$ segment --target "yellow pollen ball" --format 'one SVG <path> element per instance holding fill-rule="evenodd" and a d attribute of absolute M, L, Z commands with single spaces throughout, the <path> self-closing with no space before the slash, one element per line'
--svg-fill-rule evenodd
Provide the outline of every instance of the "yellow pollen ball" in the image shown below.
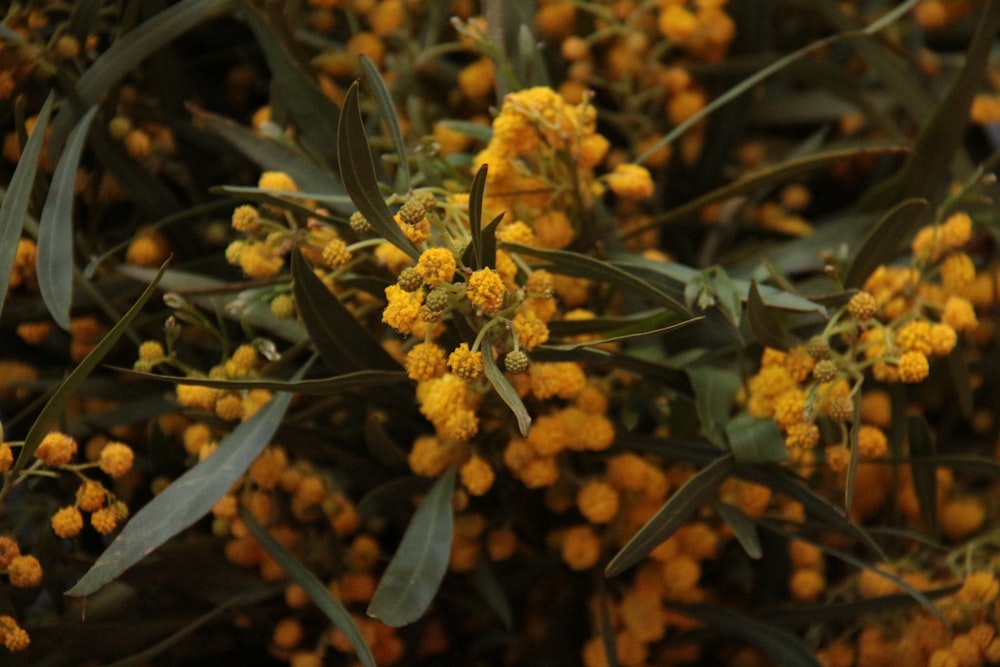
<path fill-rule="evenodd" d="M 584 485 L 579 491 L 576 499 L 578 508 L 585 518 L 592 523 L 597 524 L 608 523 L 617 514 L 619 506 L 619 499 L 617 491 L 610 484 L 600 481 L 591 481 Z"/>
<path fill-rule="evenodd" d="M 83 517 L 79 509 L 74 506 L 68 506 L 60 509 L 52 516 L 51 525 L 54 533 L 61 538 L 66 538 L 76 536 L 82 529 L 84 524 Z"/>
<path fill-rule="evenodd" d="M 918 383 L 924 380 L 929 374 L 929 364 L 926 355 L 921 352 L 915 351 L 905 352 L 900 358 L 898 364 L 899 377 L 902 382 L 907 383 Z"/>
<path fill-rule="evenodd" d="M 464 380 L 469 381 L 479 378 L 484 373 L 484 365 L 482 351 L 471 352 L 468 343 L 463 343 L 448 356 L 448 366 L 452 373 Z"/>
<path fill-rule="evenodd" d="M 599 540 L 591 527 L 586 525 L 570 527 L 563 534 L 561 551 L 564 562 L 572 569 L 576 571 L 585 570 L 595 565 L 600 555 L 601 548 Z"/>
<path fill-rule="evenodd" d="M 427 284 L 432 286 L 451 281 L 457 268 L 457 263 L 451 252 L 443 248 L 431 248 L 421 254 L 416 266 L 417 271 Z"/>
<path fill-rule="evenodd" d="M 472 273 L 468 280 L 467 289 L 468 298 L 474 307 L 483 312 L 489 314 L 495 313 L 501 309 L 507 291 L 502 279 L 497 272 L 489 268 L 484 268 Z"/>
<path fill-rule="evenodd" d="M 422 382 L 442 376 L 446 370 L 446 359 L 444 350 L 433 343 L 422 343 L 413 347 L 406 356 L 405 366 L 408 376 L 415 381 Z"/>
<path fill-rule="evenodd" d="M 53 432 L 46 435 L 33 454 L 46 465 L 54 467 L 64 465 L 70 461 L 77 451 L 77 443 L 72 437 L 60 432 Z"/>
<path fill-rule="evenodd" d="M 294 192 L 298 190 L 297 186 L 294 181 L 288 174 L 278 171 L 264 171 L 261 175 L 258 181 L 258 188 L 266 190 L 273 190 Z"/>
<path fill-rule="evenodd" d="M 648 170 L 640 165 L 630 164 L 621 164 L 616 166 L 613 172 L 607 176 L 607 182 L 612 192 L 621 197 L 629 199 L 645 199 L 651 197 L 654 192 L 654 184 Z"/>
<path fill-rule="evenodd" d="M 11 585 L 17 588 L 26 588 L 38 586 L 41 582 L 42 578 L 42 568 L 40 563 L 34 556 L 26 555 L 19 555 L 12 558 L 7 567 L 9 580 Z"/>
<path fill-rule="evenodd" d="M 462 483 L 470 494 L 474 496 L 480 496 L 485 494 L 491 487 L 495 478 L 495 474 L 490 464 L 483 459 L 477 456 L 473 456 L 460 468 L 459 472 Z"/>

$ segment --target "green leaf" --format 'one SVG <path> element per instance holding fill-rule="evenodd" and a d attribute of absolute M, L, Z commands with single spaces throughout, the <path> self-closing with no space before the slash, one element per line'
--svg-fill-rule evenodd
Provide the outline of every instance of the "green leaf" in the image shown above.
<path fill-rule="evenodd" d="M 702 620 L 710 627 L 721 631 L 730 636 L 741 639 L 755 646 L 771 657 L 775 662 L 783 667 L 822 667 L 814 652 L 797 637 L 787 631 L 723 607 L 712 605 L 678 603 L 670 601 L 666 604 L 671 608 L 682 613 Z"/>
<path fill-rule="evenodd" d="M 312 154 L 331 165 L 339 147 L 337 129 L 339 111 L 334 103 L 317 87 L 314 77 L 302 70 L 274 27 L 275 22 L 253 3 L 247 0 L 240 0 L 240 15 L 254 34 L 271 72 L 272 90 L 271 103 L 277 109 L 285 110 L 298 129 L 301 142 Z"/>
<path fill-rule="evenodd" d="M 787 350 L 798 345 L 800 341 L 778 322 L 777 318 L 769 311 L 761 296 L 759 289 L 755 280 L 751 280 L 748 296 L 748 305 L 747 312 L 750 328 L 761 344 L 781 350 Z"/>
<path fill-rule="evenodd" d="M 94 348 L 59 385 L 40 412 L 26 436 L 19 455 L 10 473 L 14 476 L 27 465 L 35 450 L 60 417 L 66 405 L 76 390 L 114 346 L 155 291 L 166 267 L 165 263 L 138 299 Z"/>
<path fill-rule="evenodd" d="M 84 105 L 89 106 L 99 103 L 107 92 L 127 75 L 134 72 L 140 63 L 167 44 L 199 24 L 227 13 L 232 7 L 232 0 L 184 0 L 160 12 L 125 35 L 119 38 L 88 67 L 76 82 L 75 90 Z"/>
<path fill-rule="evenodd" d="M 488 607 L 495 613 L 508 631 L 513 627 L 513 615 L 507 595 L 499 579 L 495 570 L 488 559 L 479 559 L 472 576 L 472 584 Z"/>
<path fill-rule="evenodd" d="M 895 260 L 903 244 L 909 241 L 915 231 L 923 222 L 919 211 L 926 208 L 929 203 L 926 199 L 915 199 L 902 200 L 880 218 L 862 242 L 850 263 L 845 280 L 845 287 L 860 287 L 872 272 L 880 265 Z"/>
<path fill-rule="evenodd" d="M 729 447 L 726 438 L 726 426 L 729 421 L 734 398 L 741 384 L 739 376 L 732 371 L 702 366 L 692 366 L 685 369 L 694 391 L 696 412 L 704 434 L 711 442 L 721 449 L 728 451 Z"/>
<path fill-rule="evenodd" d="M 288 577 L 302 588 L 313 602 L 335 627 L 342 631 L 354 647 L 357 657 L 365 667 L 375 667 L 375 661 L 370 649 L 353 620 L 350 613 L 337 598 L 331 595 L 326 586 L 288 550 L 273 538 L 269 532 L 255 520 L 242 504 L 240 514 L 250 533 L 277 563 Z"/>
<path fill-rule="evenodd" d="M 742 413 L 725 424 L 726 437 L 735 460 L 740 463 L 780 463 L 788 458 L 787 448 L 773 419 L 767 418 L 756 418 Z"/>
<path fill-rule="evenodd" d="M 320 193 L 334 197 L 347 197 L 347 192 L 340 180 L 328 170 L 320 169 L 308 159 L 275 142 L 258 135 L 249 129 L 219 115 L 188 105 L 188 109 L 198 127 L 203 127 L 224 140 L 264 170 L 282 171 L 288 174 L 300 190 Z M 349 206 L 336 200 L 323 200 L 337 210 L 349 212 Z"/>
<path fill-rule="evenodd" d="M 39 158 L 55 97 L 51 92 L 38 115 L 35 128 L 25 145 L 0 207 L 0 312 L 2 310 L 8 289 L 10 276 L 13 269 L 17 248 L 22 233 L 38 166 Z"/>
<path fill-rule="evenodd" d="M 399 365 L 357 320 L 353 315 L 311 270 L 298 249 L 292 251 L 291 269 L 293 280 L 293 289 L 301 318 L 318 353 L 329 369 L 336 373 L 342 373 L 361 370 L 399 370 Z"/>
<path fill-rule="evenodd" d="M 706 269 L 704 273 L 707 278 L 721 310 L 726 317 L 734 326 L 738 328 L 742 313 L 742 301 L 740 291 L 724 269 L 719 265 Z"/>
<path fill-rule="evenodd" d="M 936 466 L 933 460 L 936 455 L 936 446 L 929 426 L 925 418 L 918 414 L 910 414 L 906 420 L 909 446 L 910 464 L 915 492 L 926 532 L 931 536 L 936 538 L 939 532 L 937 512 L 937 475 Z"/>
<path fill-rule="evenodd" d="M 624 236 L 628 238 L 641 234 L 651 229 L 693 216 L 710 204 L 760 190 L 768 186 L 777 184 L 849 158 L 865 155 L 875 155 L 912 152 L 912 148 L 901 145 L 862 145 L 857 147 L 833 149 L 788 160 L 776 165 L 769 165 L 753 171 L 730 183 L 691 200 L 680 206 L 653 217 L 649 224 L 628 231 Z"/>
<path fill-rule="evenodd" d="M 470 190 L 468 211 L 471 241 L 466 253 L 471 249 L 471 257 L 462 257 L 466 264 L 471 265 L 474 270 L 478 270 L 484 268 L 482 242 L 482 217 L 488 166 L 484 163 L 475 174 Z"/>
<path fill-rule="evenodd" d="M 70 310 L 72 297 L 73 259 L 73 217 L 74 187 L 79 163 L 90 125 L 99 107 L 94 106 L 81 118 L 73 132 L 57 164 L 43 209 L 39 220 L 36 263 L 39 288 L 42 298 L 54 320 L 61 328 L 68 330 L 70 322 Z"/>
<path fill-rule="evenodd" d="M 492 138 L 492 126 L 482 123 L 475 123 L 467 121 L 455 120 L 445 120 L 438 122 L 442 127 L 480 141 L 487 142 Z"/>
<path fill-rule="evenodd" d="M 410 173 L 405 144 L 396 114 L 392 98 L 377 68 L 369 58 L 363 54 L 359 58 L 367 82 L 374 93 L 382 116 L 390 132 L 396 153 L 399 166 L 399 176 L 397 180 L 397 192 L 406 193 L 410 187 Z"/>
<path fill-rule="evenodd" d="M 760 559 L 763 553 L 755 523 L 742 510 L 730 504 L 719 501 L 714 504 L 716 511 L 730 529 L 745 552 L 752 559 Z"/>
<path fill-rule="evenodd" d="M 506 214 L 502 213 L 496 216 L 481 232 L 482 263 L 484 267 L 495 268 L 497 248 L 496 230 Z"/>
<path fill-rule="evenodd" d="M 483 341 L 482 352 L 484 364 L 484 374 L 502 400 L 506 403 L 516 418 L 519 431 L 522 437 L 526 437 L 531 424 L 531 417 L 514 388 L 497 366 L 493 353 L 492 347 L 488 341 Z"/>
<path fill-rule="evenodd" d="M 226 494 L 270 441 L 280 425 L 292 397 L 290 393 L 280 393 L 275 396 L 254 415 L 234 428 L 211 455 L 180 476 L 129 520 L 122 531 L 88 571 L 66 594 L 78 597 L 90 595 L 116 578 L 159 546 L 206 515 L 220 498 Z M 296 375 L 300 376 L 309 368 L 307 363 Z"/>
<path fill-rule="evenodd" d="M 348 193 L 358 210 L 379 234 L 394 245 L 415 259 L 419 257 L 419 253 L 396 223 L 381 194 L 375 172 L 373 157 L 365 132 L 358 96 L 358 83 L 354 82 L 347 92 L 338 124 L 338 161 L 340 174 Z"/>
<path fill-rule="evenodd" d="M 385 416 L 375 411 L 370 411 L 364 423 L 364 435 L 365 443 L 374 460 L 383 466 L 392 470 L 405 471 L 409 468 L 406 454 L 392 438 L 384 427 Z M 405 378 L 405 374 L 401 374 Z"/>
<path fill-rule="evenodd" d="M 111 367 L 115 371 L 149 379 L 179 384 L 210 387 L 231 390 L 264 389 L 306 395 L 327 395 L 361 388 L 383 386 L 389 384 L 410 382 L 404 371 L 358 371 L 330 377 L 306 380 L 280 380 L 263 378 L 224 380 L 163 375 L 156 373 L 148 373 L 125 368 Z"/>
<path fill-rule="evenodd" d="M 946 362 L 952 389 L 957 401 L 961 416 L 966 419 L 972 417 L 974 406 L 973 387 L 970 375 L 969 366 L 964 353 L 964 347 L 961 342 L 947 355 Z"/>
<path fill-rule="evenodd" d="M 435 596 L 446 571 L 450 556 L 453 522 L 452 496 L 456 475 L 455 469 L 452 465 L 435 483 L 415 512 L 396 552 L 381 578 L 367 611 L 369 615 L 392 627 L 400 627 L 413 622 L 422 616 Z"/>
<path fill-rule="evenodd" d="M 734 467 L 734 458 L 728 454 L 717 458 L 683 484 L 610 561 L 605 570 L 605 576 L 611 577 L 622 573 L 639 562 L 670 536 L 699 509 L 715 495 L 719 487 L 732 472 Z"/>
<path fill-rule="evenodd" d="M 550 262 L 544 267 L 554 272 L 577 277 L 606 282 L 626 291 L 642 296 L 653 302 L 685 314 L 690 314 L 689 310 L 681 303 L 673 297 L 642 280 L 608 262 L 600 260 L 575 252 L 558 250 L 544 250 L 513 243 L 502 243 L 502 247 L 507 251 L 541 258 Z"/>

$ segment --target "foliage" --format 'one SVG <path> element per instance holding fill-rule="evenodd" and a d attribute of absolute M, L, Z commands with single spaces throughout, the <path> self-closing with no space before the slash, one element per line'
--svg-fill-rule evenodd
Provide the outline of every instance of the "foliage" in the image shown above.
<path fill-rule="evenodd" d="M 1000 25 L 1000 1 L 967 0 L 848 3 L 732 2 L 310 0 L 304 3 L 227 0 L 28 2 L 11 5 L 0 26 L 0 96 L 5 108 L 0 219 L 0 509 L 0 648 L 13 664 L 250 664 L 759 665 L 979 665 L 1000 663 L 996 445 L 997 165 L 998 76 L 990 57 Z"/>

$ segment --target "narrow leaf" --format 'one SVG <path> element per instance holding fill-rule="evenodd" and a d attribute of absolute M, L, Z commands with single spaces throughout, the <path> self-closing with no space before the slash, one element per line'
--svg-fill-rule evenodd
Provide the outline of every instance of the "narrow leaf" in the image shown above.
<path fill-rule="evenodd" d="M 505 243 L 501 246 L 508 251 L 542 258 L 550 263 L 547 267 L 557 273 L 594 280 L 607 282 L 625 291 L 629 291 L 682 313 L 690 314 L 687 308 L 675 298 L 627 272 L 608 262 L 570 251 L 552 250 L 544 250 L 511 243 Z"/>
<path fill-rule="evenodd" d="M 973 386 L 970 375 L 969 366 L 965 356 L 963 346 L 959 343 L 946 358 L 946 362 L 952 388 L 958 404 L 961 416 L 966 419 L 971 417 L 974 409 Z"/>
<path fill-rule="evenodd" d="M 906 420 L 909 446 L 910 464 L 915 492 L 926 532 L 935 539 L 939 532 L 937 512 L 937 475 L 936 466 L 933 460 L 936 455 L 936 447 L 929 425 L 922 415 L 910 414 Z"/>
<path fill-rule="evenodd" d="M 62 414 L 66 405 L 76 390 L 114 346 L 127 329 L 157 288 L 160 278 L 167 267 L 165 263 L 138 299 L 94 348 L 59 385 L 35 420 L 25 439 L 22 449 L 11 471 L 15 475 L 27 465 L 35 450 Z"/>
<path fill-rule="evenodd" d="M 249 129 L 226 118 L 201 109 L 193 105 L 188 105 L 188 109 L 198 127 L 203 127 L 221 138 L 264 170 L 273 170 L 286 172 L 301 190 L 320 193 L 335 197 L 347 196 L 347 192 L 340 180 L 328 170 L 319 168 L 307 158 L 255 133 Z M 331 204 L 337 210 L 347 212 L 349 207 L 336 201 L 325 199 L 325 203 Z"/>
<path fill-rule="evenodd" d="M 622 573 L 643 559 L 661 543 L 671 536 L 683 523 L 715 495 L 719 487 L 733 471 L 734 463 L 732 456 L 727 454 L 716 459 L 706 467 L 693 476 L 672 495 L 661 508 L 629 541 L 610 561 L 605 570 L 605 575 L 611 577 Z"/>
<path fill-rule="evenodd" d="M 378 69 L 368 57 L 362 54 L 359 59 L 367 81 L 370 88 L 374 94 L 382 116 L 389 130 L 395 149 L 399 166 L 399 176 L 397 180 L 397 192 L 406 193 L 410 187 L 410 173 L 405 144 L 392 98 Z"/>
<path fill-rule="evenodd" d="M 767 346 L 781 350 L 787 350 L 799 344 L 798 339 L 779 323 L 777 319 L 768 309 L 761 295 L 755 280 L 751 280 L 748 296 L 747 314 L 750 327 L 760 343 Z"/>
<path fill-rule="evenodd" d="M 481 232 L 482 263 L 483 267 L 496 268 L 496 255 L 497 249 L 496 230 L 506 214 L 502 213 L 496 216 Z"/>
<path fill-rule="evenodd" d="M 334 373 L 341 373 L 362 370 L 399 370 L 399 366 L 350 312 L 311 270 L 298 250 L 293 250 L 291 266 L 293 281 L 293 290 L 301 318 L 317 351 L 324 362 Z"/>
<path fill-rule="evenodd" d="M 716 511 L 733 533 L 739 543 L 749 557 L 755 560 L 761 558 L 763 552 L 755 523 L 740 509 L 732 505 L 720 501 L 714 504 Z"/>
<path fill-rule="evenodd" d="M 472 265 L 475 270 L 483 269 L 483 254 L 481 233 L 482 229 L 482 217 L 488 166 L 484 163 L 475 174 L 470 190 L 468 209 L 472 254 Z"/>
<path fill-rule="evenodd" d="M 928 206 L 928 200 L 915 198 L 901 201 L 881 217 L 861 243 L 850 264 L 845 280 L 845 287 L 860 287 L 872 272 L 879 266 L 896 258 L 903 243 L 907 242 L 922 223 L 920 212 Z"/>
<path fill-rule="evenodd" d="M 519 431 L 522 437 L 526 437 L 531 423 L 531 417 L 516 391 L 500 370 L 494 358 L 491 345 L 484 341 L 482 350 L 485 376 L 499 396 L 511 410 L 517 420 Z"/>
<path fill-rule="evenodd" d="M 480 141 L 487 142 L 492 138 L 492 126 L 484 123 L 475 123 L 467 121 L 455 120 L 444 120 L 439 122 L 439 125 L 451 131 L 457 132 L 463 135 Z"/>
<path fill-rule="evenodd" d="M 141 62 L 164 46 L 200 23 L 222 15 L 231 9 L 231 0 L 183 0 L 157 14 L 114 42 L 98 59 L 87 68 L 76 83 L 76 91 L 84 105 L 90 106 L 99 103 L 106 92 L 128 74 L 133 73 Z"/>
<path fill-rule="evenodd" d="M 21 236 L 39 161 L 39 157 L 55 98 L 53 92 L 47 99 L 37 117 L 35 128 L 25 145 L 0 207 L 0 313 L 2 310 L 16 256 L 17 247 Z"/>
<path fill-rule="evenodd" d="M 74 186 L 81 154 L 86 143 L 87 133 L 99 107 L 94 106 L 80 119 L 59 159 L 39 221 L 36 262 L 39 290 L 46 305 L 55 322 L 62 328 L 68 330 L 70 322 L 70 311 L 72 295 L 73 261 L 72 255 Z"/>
<path fill-rule="evenodd" d="M 779 463 L 785 461 L 788 457 L 786 445 L 778 430 L 774 420 L 769 418 L 756 418 L 742 413 L 725 424 L 725 431 L 729 446 L 736 461 L 742 463 Z"/>
<path fill-rule="evenodd" d="M 337 598 L 331 595 L 326 586 L 288 550 L 273 538 L 267 530 L 256 521 L 243 505 L 240 505 L 240 514 L 249 532 L 278 564 L 286 575 L 303 589 L 312 601 L 324 614 L 335 627 L 342 631 L 351 643 L 358 658 L 365 667 L 375 667 L 375 661 L 370 649 L 353 620 L 350 613 Z"/>
<path fill-rule="evenodd" d="M 513 627 L 513 615 L 507 595 L 493 567 L 488 559 L 479 559 L 472 578 L 473 585 L 486 604 L 497 616 L 508 631 Z"/>
<path fill-rule="evenodd" d="M 381 194 L 376 176 L 371 149 L 366 136 L 358 96 L 358 83 L 354 82 L 349 89 L 345 98 L 338 125 L 338 161 L 340 174 L 347 191 L 358 210 L 379 234 L 415 259 L 420 255 L 396 223 Z"/>
<path fill-rule="evenodd" d="M 384 428 L 385 416 L 372 410 L 367 416 L 364 426 L 364 437 L 366 446 L 374 461 L 391 470 L 404 471 L 408 470 L 407 456 Z"/>
<path fill-rule="evenodd" d="M 453 521 L 452 496 L 456 473 L 453 465 L 436 481 L 414 514 L 393 557 L 379 583 L 367 611 L 369 615 L 392 627 L 401 627 L 419 619 L 427 609 L 436 594 L 447 568 L 451 549 Z"/>
<path fill-rule="evenodd" d="M 686 370 L 694 391 L 696 412 L 704 435 L 714 444 L 722 450 L 728 449 L 725 431 L 729 419 L 734 397 L 740 386 L 740 379 L 736 373 L 720 369 L 702 366 L 690 366 Z"/>
<path fill-rule="evenodd" d="M 667 606 L 682 613 L 702 620 L 709 626 L 726 634 L 743 640 L 757 647 L 767 654 L 783 667 L 822 667 L 814 652 L 797 637 L 790 632 L 720 606 L 669 602 Z"/>
<path fill-rule="evenodd" d="M 212 454 L 179 477 L 131 518 L 122 531 L 88 571 L 66 594 L 79 597 L 90 595 L 116 578 L 162 544 L 206 515 L 220 498 L 224 496 L 270 441 L 280 425 L 293 395 L 282 393 L 275 396 L 253 416 L 240 424 L 223 440 Z"/>
<path fill-rule="evenodd" d="M 376 387 L 390 384 L 408 382 L 409 380 L 404 371 L 358 371 L 330 377 L 306 380 L 282 380 L 262 378 L 231 380 L 222 380 L 206 378 L 193 378 L 150 373 L 111 366 L 112 370 L 148 379 L 180 384 L 210 387 L 237 391 L 253 389 L 262 389 L 308 395 L 328 395 L 344 391 L 369 387 Z"/>

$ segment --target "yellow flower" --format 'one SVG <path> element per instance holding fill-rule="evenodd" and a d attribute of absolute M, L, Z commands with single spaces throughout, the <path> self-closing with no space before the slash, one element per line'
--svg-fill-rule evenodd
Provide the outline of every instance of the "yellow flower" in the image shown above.
<path fill-rule="evenodd" d="M 941 321 L 950 326 L 957 331 L 967 331 L 973 329 L 979 324 L 974 310 L 970 302 L 962 297 L 952 296 L 946 300 L 941 317 Z"/>
<path fill-rule="evenodd" d="M 67 506 L 60 509 L 52 516 L 51 525 L 53 531 L 58 537 L 63 538 L 73 537 L 81 532 L 83 525 L 83 516 L 77 507 L 73 506 Z"/>
<path fill-rule="evenodd" d="M 159 341 L 149 340 L 141 344 L 138 351 L 138 358 L 143 361 L 154 362 L 161 360 L 166 355 L 162 345 Z"/>
<path fill-rule="evenodd" d="M 405 367 L 408 375 L 411 379 L 421 382 L 433 379 L 444 374 L 446 369 L 446 360 L 444 350 L 434 343 L 426 342 L 414 346 L 406 356 Z"/>
<path fill-rule="evenodd" d="M 101 450 L 99 458 L 99 465 L 101 470 L 113 478 L 119 477 L 131 470 L 134 458 L 133 450 L 129 446 L 119 442 L 111 442 Z"/>
<path fill-rule="evenodd" d="M 418 383 L 416 393 L 421 413 L 433 422 L 443 421 L 451 411 L 458 407 L 464 406 L 466 397 L 466 386 L 464 381 L 455 374 L 446 373 L 440 377 Z"/>
<path fill-rule="evenodd" d="M 4 615 L 0 617 L 0 635 L 3 643 L 6 648 L 13 653 L 21 651 L 27 648 L 30 644 L 30 638 L 27 632 L 17 624 L 16 620 L 12 616 Z"/>
<path fill-rule="evenodd" d="M 532 228 L 539 247 L 547 249 L 562 249 L 569 245 L 575 237 L 575 231 L 568 217 L 562 211 L 550 211 L 538 216 L 532 221 Z"/>
<path fill-rule="evenodd" d="M 395 329 L 402 334 L 410 333 L 420 314 L 420 308 L 423 302 L 424 294 L 421 289 L 414 292 L 406 292 L 397 284 L 392 284 L 385 288 L 385 294 L 388 303 L 383 311 L 382 321 Z"/>
<path fill-rule="evenodd" d="M 791 425 L 787 430 L 785 441 L 787 446 L 791 448 L 799 448 L 806 449 L 814 447 L 819 441 L 819 429 L 816 424 L 807 422 L 802 422 Z"/>
<path fill-rule="evenodd" d="M 950 248 L 956 248 L 966 244 L 971 237 L 972 221 L 968 214 L 964 212 L 957 212 L 948 217 L 942 225 L 942 231 L 941 236 L 945 245 Z"/>
<path fill-rule="evenodd" d="M 405 268 L 413 263 L 413 259 L 406 253 L 391 243 L 385 242 L 377 246 L 374 254 L 381 264 L 387 267 L 391 273 L 397 274 Z"/>
<path fill-rule="evenodd" d="M 255 243 L 242 246 L 238 259 L 239 266 L 249 278 L 263 279 L 275 276 L 280 270 L 284 264 L 283 258 L 272 251 L 264 243 Z"/>
<path fill-rule="evenodd" d="M 527 224 L 522 221 L 514 221 L 516 222 L 506 224 L 497 229 L 496 236 L 497 240 L 504 243 L 513 243 L 533 247 L 537 242 L 533 231 Z"/>
<path fill-rule="evenodd" d="M 940 265 L 942 283 L 946 289 L 952 292 L 959 291 L 971 285 L 975 278 L 975 268 L 971 258 L 965 252 L 953 252 Z"/>
<path fill-rule="evenodd" d="M 899 377 L 902 382 L 907 383 L 917 383 L 923 381 L 929 373 L 929 364 L 926 355 L 921 352 L 915 351 L 910 351 L 903 354 L 900 358 L 898 364 Z"/>
<path fill-rule="evenodd" d="M 476 496 L 484 495 L 491 487 L 495 478 L 495 474 L 490 464 L 480 457 L 474 455 L 460 468 L 459 472 L 462 483 L 471 495 Z"/>
<path fill-rule="evenodd" d="M 854 318 L 861 321 L 866 321 L 874 317 L 877 311 L 877 305 L 875 297 L 870 292 L 862 291 L 855 294 L 848 302 L 847 311 Z"/>
<path fill-rule="evenodd" d="M 1000 594 L 1000 583 L 991 571 L 978 571 L 968 574 L 964 579 L 961 587 L 955 596 L 958 601 L 973 604 L 988 604 L 994 602 Z"/>
<path fill-rule="evenodd" d="M 950 353 L 957 342 L 957 334 L 955 330 L 947 324 L 941 323 L 936 323 L 931 326 L 929 334 L 931 353 L 937 356 L 944 356 Z"/>
<path fill-rule="evenodd" d="M 654 192 L 654 185 L 649 171 L 643 166 L 632 164 L 621 164 L 616 166 L 613 172 L 606 177 L 608 185 L 613 192 L 618 196 L 630 199 L 643 199 L 651 197 Z"/>
<path fill-rule="evenodd" d="M 432 286 L 451 281 L 457 268 L 457 263 L 451 252 L 443 248 L 430 248 L 421 254 L 416 266 L 416 270 L 428 285 Z"/>
<path fill-rule="evenodd" d="M 698 21 L 696 16 L 682 5 L 676 4 L 670 4 L 660 11 L 658 18 L 658 27 L 661 34 L 673 43 L 682 43 L 692 35 L 698 27 Z"/>
<path fill-rule="evenodd" d="M 7 567 L 7 572 L 9 579 L 11 585 L 17 588 L 26 588 L 38 586 L 41 582 L 43 574 L 41 564 L 34 556 L 26 555 L 19 555 L 12 558 Z"/>
<path fill-rule="evenodd" d="M 572 570 L 579 571 L 588 569 L 596 564 L 601 552 L 601 547 L 599 539 L 590 526 L 586 525 L 567 528 L 563 534 L 561 550 L 563 560 Z"/>
<path fill-rule="evenodd" d="M 325 266 L 332 269 L 336 269 L 344 266 L 351 260 L 352 255 L 345 242 L 339 238 L 333 238 L 326 243 L 322 250 L 322 258 Z"/>
<path fill-rule="evenodd" d="M 619 504 L 618 492 L 607 482 L 594 480 L 587 483 L 579 490 L 576 499 L 577 506 L 583 516 L 590 522 L 594 524 L 604 524 L 610 522 L 618 512 Z"/>
<path fill-rule="evenodd" d="M 470 381 L 478 378 L 484 373 L 484 364 L 481 350 L 474 352 L 470 351 L 468 343 L 463 343 L 449 355 L 448 362 L 448 366 L 453 373 L 464 380 Z"/>
<path fill-rule="evenodd" d="M 231 222 L 232 227 L 238 231 L 247 233 L 255 231 L 258 227 L 260 223 L 260 216 L 259 211 L 255 207 L 248 205 L 241 205 L 235 209 L 232 215 Z"/>
<path fill-rule="evenodd" d="M 478 433 L 478 418 L 473 410 L 465 409 L 454 409 L 442 419 L 434 422 L 437 431 L 441 438 L 447 441 L 466 442 Z"/>
<path fill-rule="evenodd" d="M 867 459 L 875 459 L 884 458 L 888 453 L 887 437 L 879 428 L 868 425 L 861 425 L 858 431 L 858 446 L 860 455 Z"/>
<path fill-rule="evenodd" d="M 298 189 L 294 181 L 288 174 L 278 171 L 264 171 L 259 178 L 258 185 L 259 189 L 296 192 Z"/>
<path fill-rule="evenodd" d="M 77 506 L 83 511 L 92 512 L 100 508 L 105 504 L 107 497 L 107 492 L 101 483 L 89 480 L 79 486 L 76 495 Z"/>
<path fill-rule="evenodd" d="M 496 271 L 487 267 L 472 273 L 468 280 L 467 294 L 473 306 L 484 313 L 491 314 L 495 313 L 502 308 L 507 291 L 502 279 Z"/>
<path fill-rule="evenodd" d="M 533 311 L 522 308 L 515 315 L 512 321 L 512 325 L 521 347 L 529 351 L 546 342 L 549 337 L 549 330 L 546 324 L 536 316 Z"/>
<path fill-rule="evenodd" d="M 533 363 L 529 368 L 530 385 L 532 394 L 538 399 L 543 400 L 556 396 L 565 399 L 572 399 L 586 386 L 586 378 L 582 369 L 578 363 L 572 362 L 554 362 L 552 363 Z"/>
<path fill-rule="evenodd" d="M 178 384 L 175 389 L 178 402 L 181 406 L 199 409 L 208 412 L 214 411 L 215 403 L 219 394 L 218 389 L 203 386 L 193 385 Z"/>
<path fill-rule="evenodd" d="M 33 454 L 46 465 L 54 467 L 60 466 L 69 462 L 77 451 L 77 443 L 73 438 L 66 434 L 59 432 L 51 432 L 45 436 Z"/>
<path fill-rule="evenodd" d="M 925 320 L 914 320 L 901 328 L 896 335 L 896 344 L 905 352 L 915 351 L 924 354 L 930 354 L 932 350 L 931 339 L 931 324 Z"/>
<path fill-rule="evenodd" d="M 981 529 L 986 517 L 986 509 L 982 501 L 978 497 L 970 496 L 969 497 L 952 499 L 945 502 L 942 507 L 940 517 L 942 530 L 947 537 L 953 541 L 957 542 L 970 536 Z"/>

